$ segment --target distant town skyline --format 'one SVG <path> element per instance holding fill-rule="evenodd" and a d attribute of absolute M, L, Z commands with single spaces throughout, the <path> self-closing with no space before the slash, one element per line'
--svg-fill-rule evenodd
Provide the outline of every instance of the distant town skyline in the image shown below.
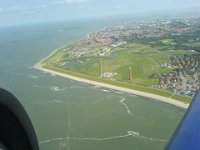
<path fill-rule="evenodd" d="M 151 12 L 157 12 L 164 11 L 168 12 L 176 10 L 191 8 L 200 7 L 200 0 L 170 0 L 166 1 L 154 0 L 103 0 L 46 0 L 36 0 L 32 1 L 22 0 L 14 1 L 16 0 L 3 1 L 5 0 L 0 0 L 0 24 L 11 24 L 31 22 L 47 21 L 49 20 L 64 19 L 83 18 L 105 16 L 111 16 L 125 14 L 137 14 Z"/>

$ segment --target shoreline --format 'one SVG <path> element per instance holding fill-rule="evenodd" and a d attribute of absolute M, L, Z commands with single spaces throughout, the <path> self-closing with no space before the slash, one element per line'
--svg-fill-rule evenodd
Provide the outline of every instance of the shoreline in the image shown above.
<path fill-rule="evenodd" d="M 150 93 L 140 91 L 126 88 L 122 87 L 120 87 L 108 84 L 99 82 L 86 79 L 73 76 L 58 72 L 54 71 L 49 69 L 43 68 L 41 62 L 47 58 L 59 49 L 56 49 L 49 55 L 42 60 L 40 62 L 33 66 L 34 69 L 49 73 L 53 75 L 55 75 L 66 78 L 71 79 L 76 81 L 85 83 L 89 84 L 106 88 L 115 90 L 132 94 L 148 98 L 152 99 L 157 100 L 164 103 L 173 105 L 180 108 L 186 109 L 190 106 L 189 105 L 188 103 L 184 103 L 177 100 L 171 98 L 158 95 Z"/>

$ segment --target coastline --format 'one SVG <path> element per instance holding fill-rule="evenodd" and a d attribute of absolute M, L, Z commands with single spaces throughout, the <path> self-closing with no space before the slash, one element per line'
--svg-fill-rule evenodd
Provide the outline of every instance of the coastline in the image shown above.
<path fill-rule="evenodd" d="M 187 109 L 189 106 L 189 104 L 184 103 L 171 98 L 158 95 L 150 93 L 140 91 L 116 86 L 104 83 L 94 81 L 77 77 L 73 76 L 58 72 L 48 69 L 42 67 L 42 61 L 49 57 L 51 55 L 59 49 L 59 48 L 55 50 L 52 53 L 42 60 L 37 64 L 33 66 L 34 69 L 49 73 L 53 75 L 55 75 L 70 79 L 81 82 L 93 85 L 102 87 L 111 89 L 128 93 L 140 96 L 157 100 L 161 102 L 173 105 L 180 108 Z"/>

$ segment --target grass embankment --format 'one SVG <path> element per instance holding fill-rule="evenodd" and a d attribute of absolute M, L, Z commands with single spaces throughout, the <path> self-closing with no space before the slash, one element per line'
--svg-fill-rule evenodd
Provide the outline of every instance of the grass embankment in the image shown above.
<path fill-rule="evenodd" d="M 179 101 L 181 101 L 185 103 L 190 103 L 191 101 L 191 99 L 192 98 L 179 95 L 172 95 L 174 94 L 168 91 L 157 89 L 150 88 L 134 84 L 127 83 L 123 83 L 118 81 L 109 80 L 107 79 L 103 79 L 96 77 L 83 74 L 81 74 L 77 72 L 75 72 L 68 70 L 56 67 L 48 64 L 49 65 L 45 64 L 44 65 L 43 67 L 48 69 L 63 73 L 73 76 L 74 76 L 86 79 L 109 84 L 121 87 L 123 87 L 140 91 L 149 93 L 156 94 L 161 96 L 168 97 L 172 96 L 171 98 L 175 99 Z"/>

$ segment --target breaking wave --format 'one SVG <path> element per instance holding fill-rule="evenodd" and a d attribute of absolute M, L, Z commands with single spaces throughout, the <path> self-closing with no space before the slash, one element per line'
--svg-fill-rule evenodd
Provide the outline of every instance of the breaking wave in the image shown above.
<path fill-rule="evenodd" d="M 131 137 L 140 138 L 144 140 L 146 140 L 158 142 L 167 142 L 167 140 L 165 139 L 160 139 L 151 137 L 147 137 L 142 135 L 140 135 L 140 133 L 136 131 L 127 131 L 127 134 L 123 135 L 116 136 L 106 137 L 100 138 L 96 137 L 90 138 L 92 137 L 63 137 L 51 139 L 45 140 L 39 142 L 40 144 L 56 141 L 71 139 L 72 140 L 85 140 L 96 141 L 100 141 L 113 140 L 122 138 Z"/>

